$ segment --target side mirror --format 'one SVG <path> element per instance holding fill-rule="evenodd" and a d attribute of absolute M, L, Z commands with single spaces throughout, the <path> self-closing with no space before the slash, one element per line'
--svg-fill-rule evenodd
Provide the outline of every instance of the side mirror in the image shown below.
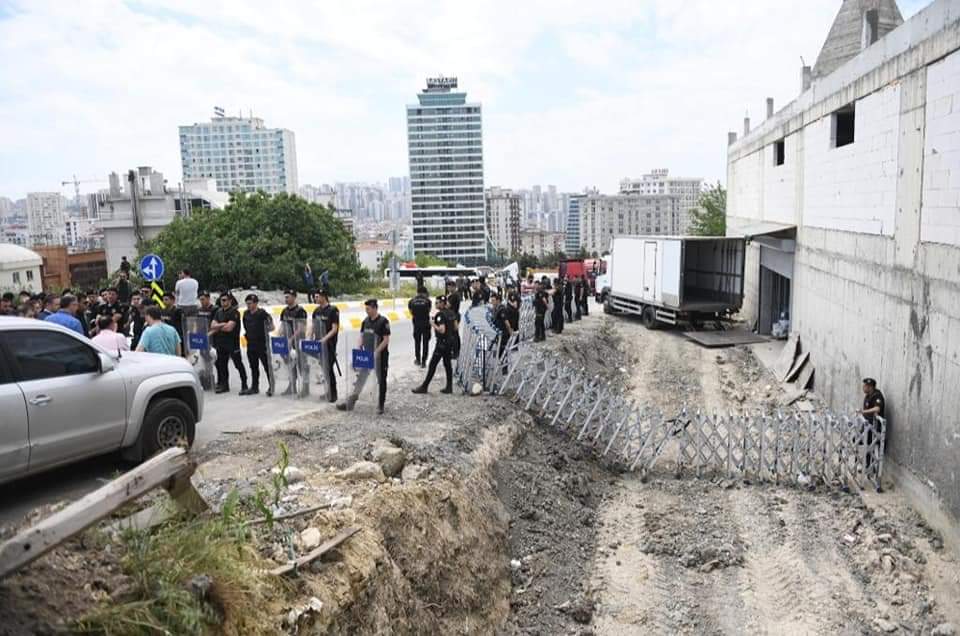
<path fill-rule="evenodd" d="M 100 370 L 101 374 L 104 374 L 114 370 L 115 368 L 115 362 L 113 358 L 108 354 L 100 352 L 98 354 L 100 365 Z"/>

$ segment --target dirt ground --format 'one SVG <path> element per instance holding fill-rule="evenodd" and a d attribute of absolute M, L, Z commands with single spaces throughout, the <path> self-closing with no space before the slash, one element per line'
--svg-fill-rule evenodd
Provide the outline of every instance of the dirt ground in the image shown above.
<path fill-rule="evenodd" d="M 316 530 L 324 540 L 351 525 L 362 531 L 291 579 L 286 606 L 274 616 L 278 632 L 346 634 L 713 634 L 929 633 L 947 620 L 960 627 L 960 568 L 940 539 L 892 488 L 881 494 L 812 491 L 726 480 L 675 479 L 670 446 L 647 483 L 595 460 L 579 443 L 540 423 L 504 398 L 439 395 L 415 396 L 408 391 L 421 379 L 417 372 L 389 389 L 387 415 L 376 418 L 372 395 L 348 415 L 331 410 L 283 424 L 283 429 L 224 437 L 199 452 L 198 489 L 217 508 L 234 489 L 247 499 L 268 483 L 282 443 L 302 477 L 282 489 L 274 513 L 281 514 L 320 504 L 328 508 L 257 531 L 257 548 L 278 565 L 306 550 L 301 533 Z M 629 318 L 592 316 L 546 342 L 574 362 L 619 383 L 632 398 L 670 413 L 683 408 L 727 411 L 777 408 L 780 390 L 746 348 L 707 350 L 669 331 L 648 331 Z M 117 572 L 118 552 L 101 534 L 87 534 L 0 584 L 0 634 L 47 633 L 115 594 L 124 582 Z M 392 478 L 344 476 L 361 461 L 378 461 L 377 448 L 401 449 L 405 467 Z"/>

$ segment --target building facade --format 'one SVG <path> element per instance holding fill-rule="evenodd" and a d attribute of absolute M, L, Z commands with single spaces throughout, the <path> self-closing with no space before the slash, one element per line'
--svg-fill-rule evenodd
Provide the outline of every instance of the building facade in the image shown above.
<path fill-rule="evenodd" d="M 33 292 L 42 291 L 41 267 L 43 261 L 41 256 L 35 252 L 22 246 L 0 242 L 0 292 L 18 292 L 22 290 Z"/>
<path fill-rule="evenodd" d="M 412 214 L 415 252 L 430 254 L 454 263 L 477 264 L 485 261 L 488 255 L 484 197 L 481 104 L 467 102 L 465 92 L 457 92 L 457 78 L 427 78 L 426 87 L 418 96 L 418 103 L 407 107 L 407 124 Z"/>
<path fill-rule="evenodd" d="M 521 216 L 523 207 L 522 198 L 511 190 L 498 187 L 491 187 L 486 190 L 486 224 L 493 247 L 497 256 L 510 257 L 521 252 L 520 241 Z"/>
<path fill-rule="evenodd" d="M 561 232 L 555 232 L 544 230 L 534 229 L 520 230 L 520 253 L 542 258 L 546 256 L 563 252 L 565 245 L 565 234 Z"/>
<path fill-rule="evenodd" d="M 102 231 L 108 271 L 113 272 L 119 268 L 123 255 L 132 263 L 137 256 L 140 242 L 156 237 L 176 216 L 189 214 L 191 210 L 201 208 L 223 208 L 228 200 L 228 194 L 216 191 L 214 180 L 199 179 L 186 182 L 192 191 L 183 190 L 171 191 L 167 189 L 163 174 L 146 165 L 125 173 L 122 183 L 118 173 L 111 173 L 108 179 L 110 188 L 97 198 L 97 214 Z"/>
<path fill-rule="evenodd" d="M 622 179 L 620 185 L 621 194 L 662 195 L 669 195 L 676 196 L 679 200 L 679 228 L 676 234 L 685 234 L 689 231 L 690 223 L 690 210 L 697 208 L 703 185 L 703 178 L 675 177 L 669 176 L 669 169 L 655 169 L 638 179 Z"/>
<path fill-rule="evenodd" d="M 262 190 L 270 194 L 283 192 L 294 194 L 298 192 L 298 174 L 294 133 L 288 129 L 266 128 L 262 119 L 253 117 L 227 117 L 218 109 L 214 118 L 207 122 L 179 127 L 181 162 L 184 181 L 191 179 L 215 179 L 219 191 L 224 192 Z"/>
<path fill-rule="evenodd" d="M 583 195 L 570 195 L 568 199 L 568 203 L 565 234 L 565 253 L 569 256 L 575 255 L 581 250 L 580 231 L 580 209 Z"/>
<path fill-rule="evenodd" d="M 805 67 L 798 97 L 738 140 L 729 134 L 727 234 L 747 236 L 750 241 L 746 260 L 744 316 L 762 332 L 769 331 L 771 320 L 785 315 L 815 367 L 814 389 L 833 408 L 847 413 L 860 405 L 860 378 L 875 377 L 885 395 L 889 423 L 887 449 L 895 479 L 914 501 L 938 503 L 960 520 L 960 432 L 957 427 L 960 404 L 960 238 L 960 0 L 937 0 L 902 25 L 894 0 L 844 0 L 817 63 L 829 60 L 831 68 L 813 78 Z M 882 38 L 881 23 L 890 27 Z"/>
<path fill-rule="evenodd" d="M 609 250 L 611 238 L 620 235 L 677 235 L 681 233 L 681 208 L 680 199 L 677 195 L 627 194 L 610 195 L 592 194 L 582 198 L 580 202 L 580 220 L 579 224 L 580 246 L 589 253 L 602 254 Z"/>
<path fill-rule="evenodd" d="M 383 262 L 384 256 L 392 250 L 392 242 L 384 240 L 360 241 L 355 246 L 358 262 L 378 278 L 382 275 L 383 269 L 390 265 Z"/>
<path fill-rule="evenodd" d="M 64 201 L 62 195 L 56 192 L 28 192 L 26 201 L 30 243 L 32 245 L 63 245 L 65 241 L 65 224 Z"/>

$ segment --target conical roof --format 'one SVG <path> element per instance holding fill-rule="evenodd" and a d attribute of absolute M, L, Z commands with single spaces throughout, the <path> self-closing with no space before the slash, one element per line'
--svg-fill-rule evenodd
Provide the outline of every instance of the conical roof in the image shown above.
<path fill-rule="evenodd" d="M 857 55 L 862 50 L 871 44 L 870 31 L 874 33 L 874 42 L 904 22 L 895 0 L 843 0 L 841 6 L 818 56 L 817 60 L 812 72 L 814 78 L 826 76 Z"/>

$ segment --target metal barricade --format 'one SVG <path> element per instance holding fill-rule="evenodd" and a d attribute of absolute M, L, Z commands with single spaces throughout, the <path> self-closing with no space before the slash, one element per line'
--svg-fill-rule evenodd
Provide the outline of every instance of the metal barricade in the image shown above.
<path fill-rule="evenodd" d="M 200 380 L 202 388 L 206 390 L 212 390 L 215 385 L 215 359 L 216 353 L 211 346 L 209 335 L 210 318 L 195 316 L 186 316 L 183 321 L 184 337 L 184 345 L 187 359 L 193 366 Z"/>

